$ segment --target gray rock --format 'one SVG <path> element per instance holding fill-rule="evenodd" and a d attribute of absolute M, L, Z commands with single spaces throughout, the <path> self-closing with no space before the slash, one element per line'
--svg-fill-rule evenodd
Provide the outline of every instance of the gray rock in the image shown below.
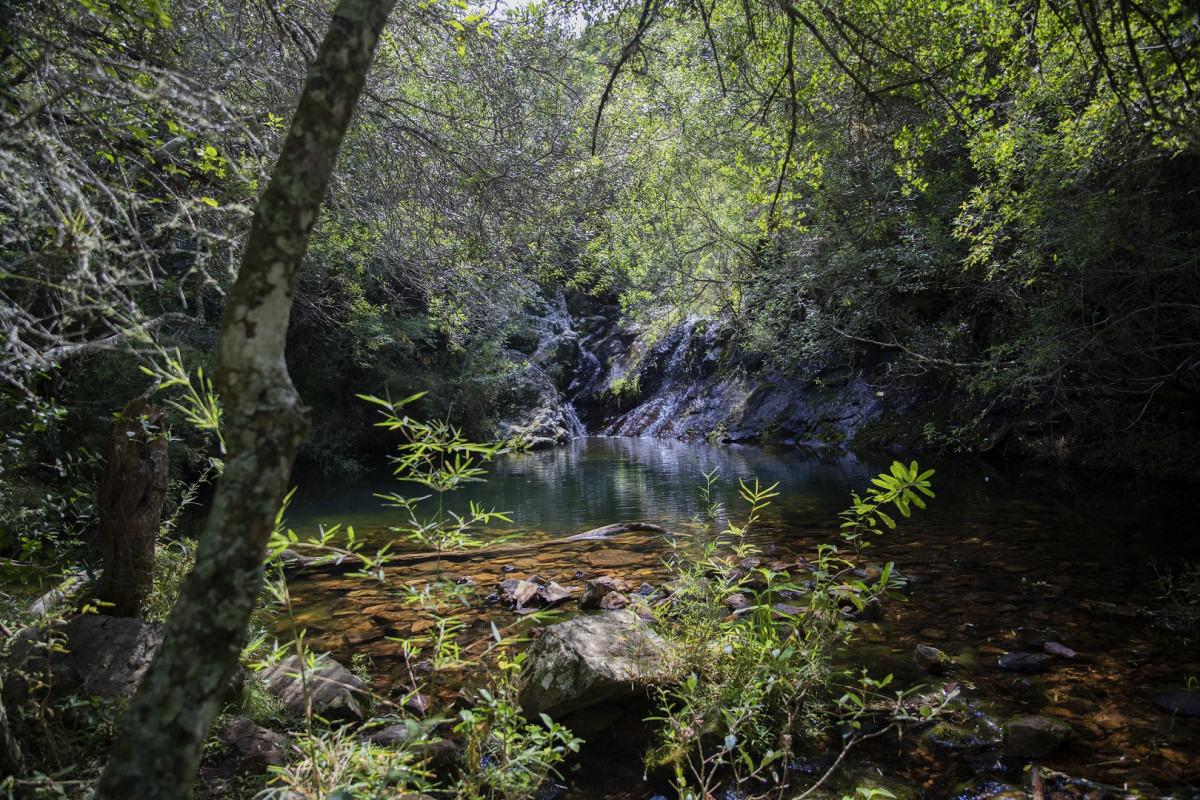
<path fill-rule="evenodd" d="M 221 740 L 235 749 L 238 754 L 237 772 L 241 774 L 260 773 L 267 771 L 269 766 L 283 766 L 287 741 L 284 735 L 259 726 L 246 717 L 235 717 L 228 722 L 222 731 Z"/>
<path fill-rule="evenodd" d="M 313 668 L 306 670 L 307 694 L 314 714 L 330 721 L 360 722 L 364 715 L 355 696 L 363 696 L 363 683 L 347 669 L 333 660 L 329 654 L 323 654 L 317 659 Z M 293 655 L 264 671 L 262 678 L 268 690 L 282 700 L 288 712 L 299 717 L 305 716 L 305 687 L 300 675 L 301 662 L 298 656 Z"/>
<path fill-rule="evenodd" d="M 1042 758 L 1050 756 L 1061 747 L 1072 734 L 1072 728 L 1065 723 L 1042 716 L 1031 716 L 1012 719 L 1003 726 L 1004 744 L 1010 754 L 1023 758 Z"/>
<path fill-rule="evenodd" d="M 423 717 L 427 715 L 431 706 L 431 701 L 427 696 L 418 692 L 412 692 L 405 696 L 401 707 L 416 717 Z"/>
<path fill-rule="evenodd" d="M 554 605 L 571 598 L 572 591 L 552 581 L 540 591 L 547 605 Z"/>
<path fill-rule="evenodd" d="M 592 610 L 600 608 L 600 604 L 603 599 L 612 589 L 613 578 L 605 576 L 594 580 L 588 580 L 579 601 L 580 608 L 584 610 Z"/>
<path fill-rule="evenodd" d="M 1044 651 L 1049 654 L 1069 659 L 1077 659 L 1078 653 L 1070 648 L 1056 641 L 1048 641 L 1043 646 Z"/>
<path fill-rule="evenodd" d="M 746 609 L 750 607 L 750 604 L 743 593 L 735 593 L 725 598 L 723 603 L 733 611 L 737 611 Z"/>
<path fill-rule="evenodd" d="M 1000 668 L 1024 674 L 1035 674 L 1043 671 L 1052 659 L 1052 656 L 1044 653 L 1028 653 L 1014 652 L 1001 655 L 998 659 L 998 664 Z"/>
<path fill-rule="evenodd" d="M 75 618 L 62 627 L 50 631 L 32 628 L 19 632 L 14 643 L 9 661 L 9 673 L 19 670 L 44 674 L 41 679 L 51 684 L 55 694 L 61 696 L 74 693 L 107 697 L 133 697 L 141 678 L 162 641 L 164 625 L 132 618 L 90 614 Z M 51 634 L 65 651 L 47 660 L 44 643 Z"/>
<path fill-rule="evenodd" d="M 402 724 L 393 724 L 385 727 L 373 730 L 363 736 L 364 740 L 383 747 L 397 747 L 420 733 L 417 728 L 410 729 L 408 725 Z"/>
<path fill-rule="evenodd" d="M 629 598 L 617 591 L 610 591 L 601 599 L 599 607 L 604 610 L 616 610 L 624 608 L 630 604 Z"/>
<path fill-rule="evenodd" d="M 583 616 L 548 627 L 529 649 L 518 700 L 527 717 L 543 713 L 557 717 L 602 703 L 638 696 L 649 686 L 670 681 L 674 675 L 666 643 L 632 612 L 622 610 L 594 616 Z"/>
<path fill-rule="evenodd" d="M 1153 700 L 1154 705 L 1164 711 L 1178 716 L 1195 717 L 1200 717 L 1200 691 L 1189 691 L 1179 690 L 1158 695 Z"/>

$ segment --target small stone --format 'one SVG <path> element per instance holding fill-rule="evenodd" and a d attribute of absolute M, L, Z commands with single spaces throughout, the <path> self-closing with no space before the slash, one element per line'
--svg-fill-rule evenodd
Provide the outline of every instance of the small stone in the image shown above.
<path fill-rule="evenodd" d="M 747 571 L 757 569 L 762 563 L 760 558 L 753 556 L 748 556 L 740 561 L 738 566 Z"/>
<path fill-rule="evenodd" d="M 610 585 L 612 590 L 618 592 L 627 593 L 632 591 L 632 587 L 630 583 L 623 579 L 613 579 Z"/>
<path fill-rule="evenodd" d="M 504 565 L 501 570 L 505 573 L 511 573 L 516 571 L 516 567 L 511 565 Z"/>
<path fill-rule="evenodd" d="M 402 708 L 417 717 L 424 717 L 428 712 L 431 706 L 430 698 L 418 692 L 413 692 L 405 696 L 403 701 Z"/>
<path fill-rule="evenodd" d="M 636 593 L 644 597 L 648 597 L 654 594 L 654 587 L 650 584 L 644 581 L 636 592 Z"/>
<path fill-rule="evenodd" d="M 624 608 L 629 605 L 629 599 L 619 592 L 614 591 L 610 591 L 600 601 L 599 607 L 604 610 L 616 610 Z"/>
<path fill-rule="evenodd" d="M 998 659 L 998 666 L 1002 669 L 1013 671 L 1024 674 L 1035 674 L 1043 671 L 1052 659 L 1050 655 L 1043 653 L 1032 653 L 1013 652 L 1000 655 Z"/>
<path fill-rule="evenodd" d="M 586 577 L 587 573 L 582 570 L 578 570 L 574 573 L 574 577 L 576 580 L 580 580 Z"/>
<path fill-rule="evenodd" d="M 553 605 L 564 601 L 570 598 L 572 591 L 554 582 L 550 582 L 548 586 L 544 587 L 541 591 L 541 596 L 547 605 Z"/>
<path fill-rule="evenodd" d="M 638 595 L 634 595 L 634 598 L 630 601 L 629 610 L 636 614 L 642 621 L 651 622 L 655 621 L 655 616 L 653 611 L 644 601 L 640 600 Z"/>
<path fill-rule="evenodd" d="M 772 608 L 774 615 L 782 616 L 788 618 L 796 617 L 802 613 L 802 609 L 792 605 L 779 603 L 773 605 Z"/>
<path fill-rule="evenodd" d="M 266 772 L 270 766 L 283 766 L 287 741 L 286 736 L 257 725 L 246 717 L 236 717 L 227 722 L 220 739 L 237 750 L 239 756 L 237 771 L 241 774 Z"/>
<path fill-rule="evenodd" d="M 1023 758 L 1043 758 L 1052 755 L 1071 736 L 1072 730 L 1068 724 L 1042 716 L 1031 716 L 1011 720 L 1003 726 L 1004 744 L 1012 755 Z"/>
<path fill-rule="evenodd" d="M 411 738 L 409 728 L 403 724 L 394 724 L 370 732 L 363 737 L 367 741 L 385 747 L 396 747 Z"/>
<path fill-rule="evenodd" d="M 921 630 L 920 633 L 921 637 L 927 639 L 937 641 L 944 641 L 948 638 L 948 634 L 945 630 L 930 628 Z"/>
<path fill-rule="evenodd" d="M 1076 658 L 1078 654 L 1073 650 L 1055 641 L 1048 641 L 1042 646 L 1046 653 L 1057 656 L 1070 659 Z"/>
<path fill-rule="evenodd" d="M 1159 709 L 1178 716 L 1193 717 L 1200 717 L 1200 691 L 1188 691 L 1180 690 L 1157 695 L 1153 700 L 1154 705 Z"/>
<path fill-rule="evenodd" d="M 602 600 L 611 590 L 612 579 L 607 577 L 603 577 L 595 580 L 591 580 L 587 582 L 579 600 L 580 609 L 587 610 L 599 608 Z"/>
<path fill-rule="evenodd" d="M 749 608 L 750 604 L 742 593 L 736 593 L 725 598 L 724 603 L 732 610 L 737 611 Z"/>
<path fill-rule="evenodd" d="M 944 652 L 934 647 L 924 644 L 918 644 L 914 651 L 914 657 L 918 665 L 924 670 L 933 674 L 945 674 L 950 671 L 953 665 L 952 659 Z"/>
<path fill-rule="evenodd" d="M 539 585 L 533 582 L 527 581 L 520 581 L 517 586 L 513 594 L 514 601 L 517 608 L 523 608 L 532 599 L 538 596 L 539 589 Z"/>

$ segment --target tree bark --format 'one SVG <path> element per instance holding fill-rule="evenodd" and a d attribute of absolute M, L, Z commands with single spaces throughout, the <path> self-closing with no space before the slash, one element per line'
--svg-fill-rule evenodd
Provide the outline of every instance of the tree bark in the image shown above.
<path fill-rule="evenodd" d="M 284 361 L 284 344 L 297 275 L 343 138 L 362 88 L 378 39 L 395 0 L 340 0 L 306 81 L 306 85 L 270 184 L 258 203 L 243 262 L 222 323 L 216 379 L 225 407 L 228 459 L 199 545 L 196 563 L 169 618 L 163 642 L 121 724 L 121 731 L 95 796 L 101 800 L 154 800 L 190 797 L 206 734 L 218 709 L 219 695 L 235 668 L 254 603 L 262 587 L 264 550 L 287 485 L 295 453 L 308 428 L 307 412 L 293 386 Z"/>
<path fill-rule="evenodd" d="M 104 566 L 96 591 L 97 600 L 112 604 L 103 610 L 112 616 L 141 617 L 144 601 L 152 589 L 155 549 L 163 502 L 168 486 L 168 440 L 161 426 L 163 413 L 159 407 L 149 405 L 145 397 L 139 397 L 127 404 L 116 421 L 110 438 L 104 477 L 98 495 L 99 526 Z"/>
<path fill-rule="evenodd" d="M 21 777 L 24 772 L 24 760 L 19 744 L 11 732 L 5 708 L 1 699 L 0 701 L 0 779 L 12 776 Z M 3 693 L 3 675 L 0 675 L 0 697 Z"/>

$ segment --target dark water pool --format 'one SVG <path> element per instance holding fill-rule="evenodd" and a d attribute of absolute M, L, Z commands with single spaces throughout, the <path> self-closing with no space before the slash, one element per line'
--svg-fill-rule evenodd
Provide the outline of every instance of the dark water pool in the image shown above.
<path fill-rule="evenodd" d="M 1194 494 L 1129 483 L 1065 476 L 1038 469 L 1004 470 L 982 463 L 920 455 L 921 467 L 934 469 L 935 501 L 865 551 L 871 561 L 891 561 L 913 579 L 907 603 L 890 602 L 881 621 L 862 623 L 858 643 L 844 656 L 848 664 L 895 675 L 898 685 L 954 683 L 966 699 L 959 716 L 986 740 L 1006 718 L 1037 713 L 1068 722 L 1075 732 L 1071 742 L 1042 768 L 1066 776 L 1046 785 L 1053 797 L 1093 796 L 1095 781 L 1127 794 L 1177 792 L 1177 796 L 1200 797 L 1200 720 L 1173 717 L 1152 705 L 1155 695 L 1200 681 L 1197 642 L 1172 631 L 1158 574 L 1200 559 Z M 446 500 L 462 511 L 470 500 L 511 513 L 512 522 L 482 533 L 483 538 L 519 529 L 529 543 L 551 540 L 617 521 L 643 520 L 665 526 L 684 549 L 714 534 L 694 519 L 706 509 L 698 488 L 714 468 L 721 478 L 713 497 L 735 521 L 745 516 L 737 481 L 777 483 L 779 494 L 752 535 L 763 551 L 783 557 L 810 555 L 818 543 L 837 540 L 837 512 L 893 459 L 891 455 L 819 457 L 795 451 L 630 439 L 586 439 L 555 451 L 506 456 L 493 466 L 488 480 Z M 535 574 L 570 586 L 579 571 L 653 582 L 666 576 L 661 560 L 671 549 L 662 536 L 634 532 L 612 540 L 476 553 L 453 561 L 395 569 L 387 587 L 335 576 L 303 577 L 292 586 L 311 643 L 347 661 L 358 651 L 372 656 L 378 690 L 402 685 L 407 673 L 398 644 L 386 637 L 413 635 L 428 625 L 395 598 L 398 584 L 426 582 L 438 570 L 473 580 L 485 594 L 499 579 Z M 864 750 L 858 764 L 903 779 L 933 797 L 990 796 L 988 780 L 1022 785 L 1024 765 L 1008 762 L 999 747 L 930 740 L 920 732 Z M 287 519 L 301 537 L 321 524 L 353 525 L 358 534 L 377 544 L 392 538 L 397 514 L 372 495 L 404 488 L 382 473 L 336 488 L 302 482 Z M 1056 658 L 1040 673 L 1028 675 L 999 668 L 1001 655 L 1039 648 L 1034 631 L 1049 632 L 1078 656 Z M 608 788 L 590 794 L 578 785 L 579 796 L 644 797 L 654 792 L 639 783 L 639 765 L 605 770 Z M 522 621 L 494 608 L 475 604 L 460 615 L 470 631 L 521 630 Z M 958 669 L 943 679 L 924 674 L 914 663 L 912 649 L 923 642 L 954 656 Z"/>

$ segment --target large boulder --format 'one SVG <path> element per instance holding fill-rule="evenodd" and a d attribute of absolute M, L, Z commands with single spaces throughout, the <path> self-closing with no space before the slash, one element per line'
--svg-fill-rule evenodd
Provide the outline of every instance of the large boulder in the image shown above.
<path fill-rule="evenodd" d="M 131 698 L 163 639 L 163 624 L 133 618 L 91 614 L 77 617 L 61 627 L 46 629 L 30 628 L 21 632 L 13 646 L 9 662 L 9 674 L 19 676 L 22 672 L 39 674 L 39 680 L 52 686 L 55 696 L 77 694 Z M 57 653 L 47 658 L 46 642 L 53 637 Z"/>
<path fill-rule="evenodd" d="M 361 722 L 365 718 L 358 699 L 365 697 L 363 682 L 326 653 L 317 658 L 312 666 L 306 666 L 302 673 L 300 656 L 293 655 L 265 670 L 262 679 L 268 690 L 282 700 L 287 711 L 298 717 L 306 716 L 306 697 L 311 704 L 312 713 L 329 721 Z"/>
<path fill-rule="evenodd" d="M 669 682 L 674 675 L 673 662 L 666 642 L 635 614 L 626 609 L 593 616 L 581 616 L 547 628 L 528 651 L 519 698 L 520 705 L 527 715 L 545 714 L 557 718 L 600 704 L 640 696 L 648 686 Z"/>

